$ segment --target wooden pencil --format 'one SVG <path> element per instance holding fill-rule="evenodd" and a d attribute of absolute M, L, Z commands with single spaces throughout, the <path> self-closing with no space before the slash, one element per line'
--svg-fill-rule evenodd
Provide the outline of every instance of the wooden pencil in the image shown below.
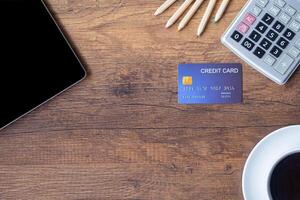
<path fill-rule="evenodd" d="M 195 0 L 185 0 L 184 2 L 179 8 L 168 21 L 166 25 L 166 28 L 168 28 L 174 24 L 185 11 L 193 2 Z"/>
<path fill-rule="evenodd" d="M 223 0 L 221 4 L 219 9 L 218 10 L 216 14 L 215 19 L 214 21 L 217 22 L 221 19 L 223 15 L 231 0 Z"/>
<path fill-rule="evenodd" d="M 156 11 L 154 14 L 156 16 L 161 14 L 166 10 L 178 0 L 166 0 Z"/>
<path fill-rule="evenodd" d="M 204 1 L 205 0 L 196 0 L 196 1 L 188 12 L 182 20 L 179 25 L 178 28 L 179 31 L 183 29 L 188 23 L 200 7 Z"/>
<path fill-rule="evenodd" d="M 199 36 L 203 33 L 209 20 L 214 8 L 216 4 L 217 0 L 210 0 L 209 4 L 201 21 L 198 29 L 197 34 Z"/>

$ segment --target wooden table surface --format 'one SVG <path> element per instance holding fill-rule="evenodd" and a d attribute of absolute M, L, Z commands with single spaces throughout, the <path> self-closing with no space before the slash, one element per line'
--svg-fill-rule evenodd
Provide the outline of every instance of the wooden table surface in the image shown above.
<path fill-rule="evenodd" d="M 179 2 L 161 16 L 154 18 L 153 13 L 163 0 L 48 0 L 49 5 L 79 52 L 88 70 L 89 74 L 86 80 L 15 123 L 1 132 L 0 137 L 0 199 L 41 199 L 134 200 L 242 200 L 241 176 L 244 163 L 250 151 L 257 142 L 269 133 L 284 126 L 300 123 L 300 75 L 298 71 L 286 86 L 278 86 L 264 77 L 244 63 L 244 103 L 240 105 L 205 105 L 185 106 L 177 104 L 177 63 L 226 62 L 242 62 L 221 44 L 218 39 L 246 1 L 233 0 L 223 20 L 217 24 L 211 23 L 202 38 L 196 38 L 196 30 L 205 8 L 199 11 L 186 29 L 178 33 L 175 26 L 167 30 L 163 27 L 167 20 L 178 6 Z"/>

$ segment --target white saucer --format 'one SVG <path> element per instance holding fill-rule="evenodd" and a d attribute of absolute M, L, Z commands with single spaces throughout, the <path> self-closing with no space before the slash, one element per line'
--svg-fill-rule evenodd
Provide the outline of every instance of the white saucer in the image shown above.
<path fill-rule="evenodd" d="M 270 200 L 272 199 L 269 193 L 269 179 L 274 167 L 280 161 L 287 156 L 296 152 L 300 152 L 300 126 L 291 126 L 284 128 L 280 129 L 272 133 L 259 142 L 252 151 L 245 165 L 243 175 L 243 192 L 245 200 Z"/>

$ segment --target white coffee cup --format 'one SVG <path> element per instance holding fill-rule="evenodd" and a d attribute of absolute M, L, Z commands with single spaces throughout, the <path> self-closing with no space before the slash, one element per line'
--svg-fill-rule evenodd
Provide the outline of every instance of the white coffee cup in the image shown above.
<path fill-rule="evenodd" d="M 300 152 L 300 126 L 290 126 L 285 128 L 280 129 L 270 134 L 257 144 L 250 154 L 245 165 L 243 175 L 243 194 L 245 200 L 273 200 L 270 191 L 270 180 L 274 169 L 281 160 L 292 154 Z"/>

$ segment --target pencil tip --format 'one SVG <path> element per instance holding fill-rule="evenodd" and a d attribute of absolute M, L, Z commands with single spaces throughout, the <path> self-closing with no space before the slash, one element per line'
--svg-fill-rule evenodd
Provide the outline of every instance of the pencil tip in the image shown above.
<path fill-rule="evenodd" d="M 178 26 L 178 31 L 181 31 L 184 27 L 181 25 Z"/>
<path fill-rule="evenodd" d="M 155 10 L 157 11 L 153 14 L 156 16 L 160 15 L 161 14 L 159 10 Z"/>
<path fill-rule="evenodd" d="M 215 23 L 219 22 L 220 18 L 221 17 L 216 16 L 214 20 L 214 24 Z"/>
<path fill-rule="evenodd" d="M 165 27 L 166 28 L 168 28 L 172 26 L 172 23 L 169 21 L 168 21 Z"/>
<path fill-rule="evenodd" d="M 203 31 L 198 31 L 197 34 L 198 38 L 199 37 L 202 35 Z"/>
<path fill-rule="evenodd" d="M 197 35 L 200 36 L 204 33 L 205 29 L 205 26 L 200 26 L 197 31 Z"/>

